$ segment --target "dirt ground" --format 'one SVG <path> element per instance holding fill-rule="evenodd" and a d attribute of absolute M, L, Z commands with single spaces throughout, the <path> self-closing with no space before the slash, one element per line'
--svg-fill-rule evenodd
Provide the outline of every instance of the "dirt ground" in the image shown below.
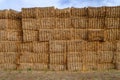
<path fill-rule="evenodd" d="M 0 80 L 120 80 L 120 71 L 115 71 L 111 70 L 113 71 L 106 71 L 102 72 L 104 71 L 98 72 L 74 72 L 62 71 L 64 72 L 60 71 L 59 72 L 53 71 L 0 71 Z"/>

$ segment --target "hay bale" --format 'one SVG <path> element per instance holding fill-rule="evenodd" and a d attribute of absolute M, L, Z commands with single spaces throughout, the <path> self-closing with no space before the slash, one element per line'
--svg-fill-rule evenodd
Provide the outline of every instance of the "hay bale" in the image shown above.
<path fill-rule="evenodd" d="M 17 67 L 15 64 L 7 63 L 3 63 L 5 64 L 0 64 L 0 70 L 16 70 L 16 66 Z"/>
<path fill-rule="evenodd" d="M 22 18 L 36 18 L 37 16 L 36 17 L 37 13 L 37 8 L 22 8 Z"/>
<path fill-rule="evenodd" d="M 88 30 L 84 29 L 75 29 L 71 30 L 72 32 L 71 31 L 72 39 L 77 40 L 87 40 L 87 36 Z"/>
<path fill-rule="evenodd" d="M 50 53 L 50 64 L 59 64 L 57 65 L 62 64 L 66 64 L 66 53 Z"/>
<path fill-rule="evenodd" d="M 112 41 L 119 40 L 119 29 L 108 29 L 104 30 L 104 41 Z"/>
<path fill-rule="evenodd" d="M 88 21 L 87 17 L 72 17 L 71 20 L 71 26 L 72 24 L 73 28 L 78 29 L 84 29 L 88 27 Z"/>
<path fill-rule="evenodd" d="M 0 10 L 0 19 L 20 19 L 21 17 L 18 11 L 12 10 L 13 9 L 8 10 L 6 9 L 4 10 Z"/>
<path fill-rule="evenodd" d="M 116 7 L 106 7 L 106 17 L 111 17 L 109 18 L 113 17 L 111 18 L 115 17 L 114 18 L 118 17 L 116 18 L 120 17 L 120 7 L 118 6 L 114 6 Z"/>
<path fill-rule="evenodd" d="M 97 44 L 98 48 L 98 51 L 115 51 L 116 47 L 116 46 L 114 42 L 110 42 L 106 41 L 107 42 L 99 42 L 98 46 Z"/>
<path fill-rule="evenodd" d="M 0 42 L 0 52 L 17 52 L 18 50 L 18 44 L 19 46 L 20 42 L 14 42 L 8 41 L 10 42 Z"/>
<path fill-rule="evenodd" d="M 49 64 L 50 70 L 55 71 L 62 71 L 66 70 L 66 66 L 65 65 L 55 64 Z"/>
<path fill-rule="evenodd" d="M 95 30 L 91 29 L 93 30 L 88 30 L 88 41 L 103 41 L 104 39 L 104 30 L 102 29 L 93 29 Z"/>
<path fill-rule="evenodd" d="M 8 20 L 6 19 L 0 19 L 0 30 L 5 30 L 7 28 L 8 24 Z"/>
<path fill-rule="evenodd" d="M 54 31 L 51 29 L 40 29 L 39 32 L 39 41 L 48 41 L 53 39 L 52 32 Z"/>
<path fill-rule="evenodd" d="M 113 61 L 114 56 L 114 52 L 112 51 L 98 51 L 97 54 L 99 57 L 98 56 L 99 60 L 99 63 L 112 63 Z"/>
<path fill-rule="evenodd" d="M 20 43 L 20 45 L 18 47 L 18 51 L 21 52 L 33 52 L 33 43 L 31 42 L 24 42 Z"/>
<path fill-rule="evenodd" d="M 39 32 L 35 30 L 23 30 L 23 41 L 25 42 L 34 41 L 38 41 L 39 40 L 38 35 Z"/>
<path fill-rule="evenodd" d="M 54 40 L 70 40 L 71 38 L 71 30 L 69 29 L 63 29 L 65 30 L 61 29 L 54 29 L 52 33 L 53 39 Z"/>
<path fill-rule="evenodd" d="M 71 10 L 71 16 L 78 17 L 82 17 L 87 16 L 87 9 L 85 8 L 76 8 L 72 7 Z"/>
<path fill-rule="evenodd" d="M 51 29 L 55 28 L 55 18 L 39 18 L 41 19 L 37 19 L 37 23 L 38 29 Z"/>
<path fill-rule="evenodd" d="M 115 69 L 120 70 L 120 62 L 117 62 L 115 65 Z"/>
<path fill-rule="evenodd" d="M 69 71 L 82 71 L 83 70 L 83 66 L 82 62 L 68 62 L 67 65 Z"/>
<path fill-rule="evenodd" d="M 37 54 L 39 53 L 26 52 L 21 52 L 21 57 L 20 55 L 19 63 L 46 63 L 47 65 L 48 61 L 48 54 L 46 53 L 41 53 Z"/>
<path fill-rule="evenodd" d="M 73 63 L 74 64 L 74 62 L 77 63 L 82 62 L 83 56 L 82 52 L 69 52 L 67 55 L 67 63 L 71 63 L 69 64 Z M 71 64 L 71 66 L 72 66 L 72 65 Z M 74 66 L 74 65 L 73 65 L 73 66 Z"/>
<path fill-rule="evenodd" d="M 26 19 L 22 19 L 22 29 L 25 30 L 37 30 L 38 29 L 37 20 L 33 18 L 28 18 Z"/>
<path fill-rule="evenodd" d="M 49 48 L 48 44 L 50 43 L 46 42 L 33 42 L 33 52 L 40 53 L 48 53 Z"/>
<path fill-rule="evenodd" d="M 99 61 L 99 56 L 98 56 L 96 51 L 82 51 L 82 56 L 83 54 L 82 58 L 82 62 L 85 63 L 98 63 Z"/>
<path fill-rule="evenodd" d="M 71 9 L 69 8 L 65 8 L 63 9 L 55 9 L 55 16 L 53 17 L 62 18 L 69 18 L 71 15 Z"/>
<path fill-rule="evenodd" d="M 110 70 L 115 68 L 115 65 L 111 63 L 101 63 L 103 64 L 98 64 L 97 69 L 98 70 Z"/>
<path fill-rule="evenodd" d="M 99 49 L 98 46 L 98 42 L 94 41 L 95 42 L 87 42 L 83 45 L 86 45 L 84 47 L 86 51 L 97 51 Z M 83 47 L 83 46 L 82 45 L 82 47 Z"/>
<path fill-rule="evenodd" d="M 67 42 L 63 40 L 61 41 L 56 41 L 58 40 L 54 41 L 50 41 L 49 44 L 49 48 L 50 52 L 54 52 L 52 53 L 57 52 L 55 53 L 59 52 L 57 53 L 66 52 L 67 48 Z"/>
<path fill-rule="evenodd" d="M 6 18 L 7 25 L 6 29 L 8 29 L 12 30 L 10 29 L 15 30 L 22 30 L 22 21 L 17 19 L 18 20 L 14 19 L 9 19 L 7 20 Z"/>
<path fill-rule="evenodd" d="M 14 64 L 17 58 L 17 55 L 19 55 L 15 52 L 0 52 L 0 63 L 4 64 L 5 63 L 13 63 Z"/>
<path fill-rule="evenodd" d="M 88 16 L 91 17 L 105 17 L 105 7 L 88 7 Z"/>
<path fill-rule="evenodd" d="M 105 24 L 106 28 L 111 29 L 115 29 L 120 27 L 120 18 L 105 18 Z"/>
<path fill-rule="evenodd" d="M 72 28 L 71 23 L 71 18 L 55 18 L 55 27 L 53 28 L 58 29 L 68 29 Z"/>
<path fill-rule="evenodd" d="M 120 51 L 120 41 L 117 41 L 116 44 L 116 51 Z"/>
<path fill-rule="evenodd" d="M 116 62 L 120 62 L 120 52 L 118 51 L 116 51 L 114 55 L 114 60 L 115 64 Z"/>
<path fill-rule="evenodd" d="M 36 18 L 43 18 L 54 17 L 55 15 L 55 10 L 53 6 L 49 7 L 43 7 L 37 8 L 37 10 L 36 15 L 37 13 Z"/>
<path fill-rule="evenodd" d="M 7 39 L 7 32 L 4 30 L 0 30 L 0 41 L 6 41 Z"/>
<path fill-rule="evenodd" d="M 86 45 L 85 47 L 86 42 L 81 40 L 82 41 L 78 40 L 72 40 L 67 42 L 68 46 L 67 45 L 68 49 L 68 52 L 81 52 L 83 50 L 85 50 Z M 81 45 L 82 45 L 82 46 L 81 47 Z"/>
<path fill-rule="evenodd" d="M 47 70 L 48 69 L 48 65 L 44 63 L 20 63 L 20 67 L 19 65 L 18 70 Z"/>
<path fill-rule="evenodd" d="M 103 18 L 88 18 L 88 25 L 87 29 L 103 29 L 105 25 L 105 19 Z"/>
<path fill-rule="evenodd" d="M 7 40 L 10 41 L 22 41 L 23 40 L 22 37 L 23 39 L 22 35 L 22 31 L 10 30 L 6 31 L 7 33 Z"/>
<path fill-rule="evenodd" d="M 84 63 L 83 66 L 83 71 L 90 71 L 97 70 L 97 64 L 95 63 Z"/>

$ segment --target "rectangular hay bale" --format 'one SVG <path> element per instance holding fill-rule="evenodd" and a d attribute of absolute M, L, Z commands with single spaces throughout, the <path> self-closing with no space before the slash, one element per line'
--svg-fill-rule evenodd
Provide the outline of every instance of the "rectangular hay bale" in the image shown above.
<path fill-rule="evenodd" d="M 117 29 L 115 28 L 119 29 L 120 25 L 120 18 L 105 18 L 105 24 L 106 28 L 111 29 Z"/>
<path fill-rule="evenodd" d="M 39 40 L 38 35 L 39 31 L 33 30 L 23 30 L 23 41 L 25 42 L 34 41 L 38 41 Z"/>
<path fill-rule="evenodd" d="M 3 63 L 5 64 L 0 64 L 0 70 L 16 70 L 17 66 L 15 64 L 7 63 Z"/>
<path fill-rule="evenodd" d="M 62 71 L 66 70 L 66 66 L 61 64 L 49 64 L 50 70 L 55 71 Z"/>
<path fill-rule="evenodd" d="M 29 18 L 25 19 L 23 17 L 22 22 L 22 29 L 25 30 L 37 30 L 38 29 L 37 20 L 33 18 Z"/>
<path fill-rule="evenodd" d="M 71 24 L 73 28 L 78 29 L 86 29 L 88 26 L 88 21 L 87 17 L 72 17 L 71 20 Z"/>
<path fill-rule="evenodd" d="M 94 29 L 90 30 L 89 28 L 88 33 L 88 41 L 103 41 L 104 39 L 104 30 L 102 29 Z"/>
<path fill-rule="evenodd" d="M 89 18 L 88 21 L 88 25 L 87 29 L 103 29 L 105 25 L 105 19 L 103 18 Z"/>

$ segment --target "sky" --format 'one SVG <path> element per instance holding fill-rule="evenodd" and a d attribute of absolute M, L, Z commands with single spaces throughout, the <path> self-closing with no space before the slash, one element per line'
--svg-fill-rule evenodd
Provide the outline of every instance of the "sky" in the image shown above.
<path fill-rule="evenodd" d="M 120 0 L 0 0 L 0 10 L 7 9 L 12 9 L 20 11 L 22 7 L 23 8 L 38 7 L 43 7 L 54 6 L 54 7 L 62 9 L 63 8 L 72 7 L 76 7 L 80 8 L 83 7 L 87 7 L 92 6 L 92 7 L 107 6 L 120 6 Z"/>

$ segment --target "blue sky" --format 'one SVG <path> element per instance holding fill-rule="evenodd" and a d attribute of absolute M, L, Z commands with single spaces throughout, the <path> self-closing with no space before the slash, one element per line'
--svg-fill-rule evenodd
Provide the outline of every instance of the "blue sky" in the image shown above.
<path fill-rule="evenodd" d="M 103 6 L 120 6 L 120 0 L 0 0 L 0 9 L 12 9 L 19 10 L 20 12 L 21 8 L 25 7 L 23 8 L 30 7 L 43 7 L 54 6 L 58 8 L 74 7 L 81 7 L 96 6 L 94 7 Z"/>

